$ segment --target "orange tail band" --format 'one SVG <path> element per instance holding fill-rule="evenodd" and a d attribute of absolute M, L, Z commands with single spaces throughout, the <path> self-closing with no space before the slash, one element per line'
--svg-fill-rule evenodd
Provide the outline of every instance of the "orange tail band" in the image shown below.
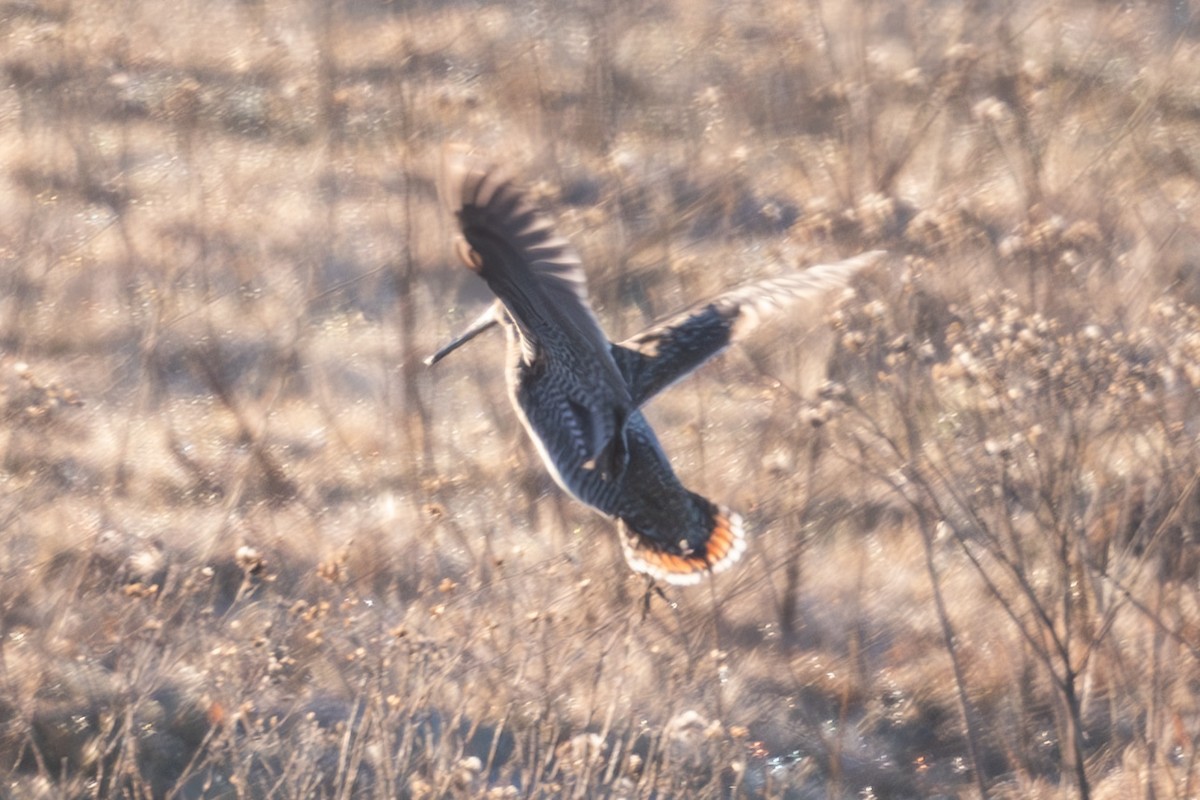
<path fill-rule="evenodd" d="M 708 574 L 722 572 L 738 561 L 745 552 L 747 545 L 745 527 L 739 514 L 719 505 L 714 514 L 711 532 L 701 551 L 697 550 L 687 553 L 674 553 L 665 551 L 651 540 L 641 536 L 622 522 L 620 527 L 623 550 L 628 563 L 632 569 L 672 585 L 693 585 L 701 581 Z"/>

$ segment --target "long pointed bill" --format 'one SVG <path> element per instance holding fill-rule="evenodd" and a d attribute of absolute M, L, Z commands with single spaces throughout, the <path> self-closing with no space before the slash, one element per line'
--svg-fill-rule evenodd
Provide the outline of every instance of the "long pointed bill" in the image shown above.
<path fill-rule="evenodd" d="M 431 366 L 439 361 L 481 333 L 498 324 L 497 307 L 494 303 L 488 307 L 475 321 L 457 337 L 423 361 L 427 366 Z"/>

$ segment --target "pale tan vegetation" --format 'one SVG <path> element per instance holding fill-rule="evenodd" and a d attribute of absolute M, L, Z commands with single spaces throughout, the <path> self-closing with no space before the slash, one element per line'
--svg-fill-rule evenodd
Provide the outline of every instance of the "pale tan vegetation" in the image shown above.
<path fill-rule="evenodd" d="M 0 798 L 570 797 L 1187 798 L 1200 795 L 1200 207 L 1200 25 L 1189 3 L 1031 2 L 476 2 L 36 0 L 0 4 Z M 698 588 L 653 596 L 623 562 L 611 523 L 564 497 L 547 476 L 506 402 L 498 337 L 477 341 L 431 371 L 420 360 L 481 307 L 488 293 L 454 258 L 451 223 L 436 198 L 437 163 L 446 141 L 466 142 L 523 176 L 584 254 L 599 317 L 616 337 L 734 284 L 877 247 L 893 255 L 824 318 L 782 320 L 655 401 L 648 411 L 686 484 L 743 512 L 753 536 L 743 565 Z"/>

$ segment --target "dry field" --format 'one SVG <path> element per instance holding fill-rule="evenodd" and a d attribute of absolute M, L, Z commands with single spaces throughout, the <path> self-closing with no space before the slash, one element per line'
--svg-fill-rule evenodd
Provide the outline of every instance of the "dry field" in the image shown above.
<path fill-rule="evenodd" d="M 466 0 L 17 0 L 0 3 L 0 798 L 790 797 L 794 798 L 1197 798 L 1200 788 L 1200 22 L 1190 2 L 908 0 L 470 2 Z M 457 262 L 435 185 L 440 151 L 447 142 L 467 142 L 523 176 L 584 254 L 599 318 L 616 337 L 736 283 L 880 247 L 893 255 L 842 297 L 779 322 L 662 396 L 647 410 L 685 483 L 746 516 L 752 545 L 741 566 L 698 587 L 653 596 L 623 562 L 612 524 L 564 497 L 543 470 L 503 394 L 501 336 L 486 336 L 430 370 L 420 360 L 484 305 L 487 290 Z"/>

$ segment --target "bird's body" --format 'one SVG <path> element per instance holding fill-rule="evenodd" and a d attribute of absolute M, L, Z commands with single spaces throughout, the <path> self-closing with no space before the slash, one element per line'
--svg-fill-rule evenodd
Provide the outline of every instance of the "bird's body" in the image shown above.
<path fill-rule="evenodd" d="M 469 330 L 430 359 L 431 364 L 496 322 L 505 327 L 508 344 L 507 384 L 513 405 L 552 476 L 568 493 L 601 512 L 618 519 L 624 552 L 633 569 L 670 583 L 687 584 L 732 565 L 745 551 L 745 530 L 740 516 L 683 487 L 639 407 L 729 344 L 735 332 L 754 325 L 760 312 L 781 304 L 782 300 L 812 296 L 845 283 L 856 271 L 877 259 L 878 253 L 752 285 L 723 295 L 616 345 L 608 340 L 588 304 L 581 260 L 510 180 L 493 168 L 459 162 L 448 193 L 465 241 L 464 261 L 488 283 L 498 300 Z"/>

